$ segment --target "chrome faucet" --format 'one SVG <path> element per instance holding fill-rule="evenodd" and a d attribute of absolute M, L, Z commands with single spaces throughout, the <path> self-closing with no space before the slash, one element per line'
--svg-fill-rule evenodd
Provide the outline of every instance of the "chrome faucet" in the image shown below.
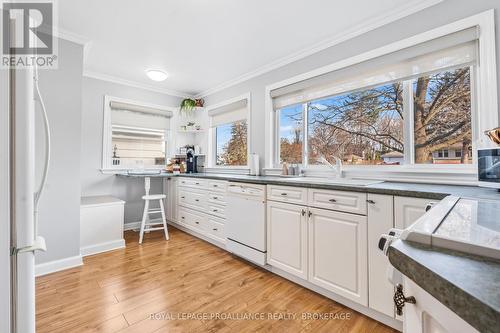
<path fill-rule="evenodd" d="M 342 178 L 343 176 L 343 171 L 342 160 L 339 158 L 335 156 L 331 156 L 335 159 L 335 165 L 333 165 L 329 162 L 328 162 L 324 156 L 320 156 L 319 161 L 323 164 L 334 170 L 336 174 L 336 178 Z"/>

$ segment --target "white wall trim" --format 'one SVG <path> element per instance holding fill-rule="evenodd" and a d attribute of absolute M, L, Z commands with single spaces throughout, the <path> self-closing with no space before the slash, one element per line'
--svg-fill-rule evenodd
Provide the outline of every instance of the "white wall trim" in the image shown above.
<path fill-rule="evenodd" d="M 402 8 L 397 8 L 384 14 L 375 17 L 346 31 L 343 31 L 331 37 L 290 55 L 272 62 L 257 69 L 244 74 L 219 85 L 196 94 L 195 98 L 205 97 L 233 86 L 248 80 L 307 57 L 331 47 L 393 22 L 405 17 L 442 2 L 444 0 L 425 0 L 413 2 Z"/>
<path fill-rule="evenodd" d="M 91 40 L 90 39 L 86 37 L 67 30 L 57 27 L 55 30 L 55 36 L 61 39 L 62 39 L 78 44 L 85 46 L 87 44 L 91 42 Z"/>
<path fill-rule="evenodd" d="M 76 267 L 83 265 L 82 255 L 77 255 L 79 256 L 75 256 L 61 259 L 47 262 L 35 265 L 35 276 L 41 276 L 52 273 Z"/>
<path fill-rule="evenodd" d="M 80 250 L 82 257 L 83 257 L 96 254 L 114 250 L 119 249 L 125 248 L 125 240 L 123 239 L 118 239 L 120 240 L 115 240 L 103 243 L 97 244 L 92 245 L 80 248 Z"/>
<path fill-rule="evenodd" d="M 479 115 L 481 110 L 490 110 L 489 114 L 482 114 L 479 120 L 478 133 L 481 133 L 488 128 L 498 126 L 498 112 L 495 43 L 495 30 L 494 9 L 486 11 L 398 41 L 339 61 L 316 69 L 269 85 L 265 87 L 265 140 L 266 144 L 265 151 L 265 167 L 272 169 L 274 165 L 275 136 L 273 103 L 271 95 L 272 90 L 283 87 L 333 71 L 341 69 L 421 43 L 447 35 L 470 27 L 479 26 L 480 33 L 479 40 L 480 47 L 479 58 L 479 79 L 477 83 L 477 109 Z M 488 144 L 484 135 L 479 137 L 479 146 Z"/>
<path fill-rule="evenodd" d="M 134 81 L 111 75 L 103 73 L 88 70 L 84 68 L 83 75 L 85 77 L 101 80 L 118 84 L 150 91 L 164 94 L 176 97 L 187 98 L 192 98 L 193 96 L 187 93 L 169 89 L 163 88 L 158 87 Z"/>

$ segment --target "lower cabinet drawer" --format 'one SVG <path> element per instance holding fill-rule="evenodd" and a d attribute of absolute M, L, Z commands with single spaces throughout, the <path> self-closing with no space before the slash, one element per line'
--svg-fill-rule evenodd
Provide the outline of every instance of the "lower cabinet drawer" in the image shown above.
<path fill-rule="evenodd" d="M 306 205 L 307 203 L 307 188 L 295 187 L 290 186 L 286 186 L 268 185 L 267 188 L 267 199 L 270 200 L 291 203 Z"/>
<path fill-rule="evenodd" d="M 214 217 L 208 217 L 207 223 L 206 225 L 206 229 L 205 229 L 208 237 L 212 238 L 220 242 L 224 243 L 226 242 L 226 238 L 224 230 L 224 220 Z"/>
<path fill-rule="evenodd" d="M 208 185 L 208 181 L 205 179 L 187 178 L 181 177 L 179 180 L 178 186 L 183 187 L 188 187 L 198 189 L 207 189 Z"/>
<path fill-rule="evenodd" d="M 344 212 L 353 213 L 363 215 L 367 215 L 367 194 L 365 193 L 342 191 L 315 189 L 309 189 L 308 198 L 308 204 L 309 206 Z"/>
<path fill-rule="evenodd" d="M 225 207 L 223 206 L 211 204 L 209 204 L 208 207 L 208 213 L 219 217 L 222 218 L 226 218 L 225 213 Z"/>
<path fill-rule="evenodd" d="M 188 226 L 195 229 L 199 229 L 201 231 L 206 230 L 208 222 L 207 221 L 207 217 L 205 214 L 180 207 L 179 210 L 179 221 L 180 223 Z"/>
<path fill-rule="evenodd" d="M 208 205 L 207 194 L 205 191 L 198 191 L 190 189 L 183 188 L 179 188 L 178 195 L 178 202 L 180 206 L 186 207 L 203 211 L 207 209 Z"/>
<path fill-rule="evenodd" d="M 209 192 L 208 197 L 209 204 L 210 203 L 222 205 L 226 205 L 227 204 L 226 200 L 226 196 L 223 194 L 215 192 Z"/>

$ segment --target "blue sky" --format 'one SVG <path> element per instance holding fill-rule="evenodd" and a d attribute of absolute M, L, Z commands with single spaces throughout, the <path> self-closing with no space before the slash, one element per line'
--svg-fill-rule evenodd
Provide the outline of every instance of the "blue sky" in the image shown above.
<path fill-rule="evenodd" d="M 229 141 L 231 137 L 231 125 L 233 124 L 225 124 L 218 126 L 216 129 L 216 134 L 217 154 L 218 156 L 222 154 L 223 153 L 223 149 Z"/>

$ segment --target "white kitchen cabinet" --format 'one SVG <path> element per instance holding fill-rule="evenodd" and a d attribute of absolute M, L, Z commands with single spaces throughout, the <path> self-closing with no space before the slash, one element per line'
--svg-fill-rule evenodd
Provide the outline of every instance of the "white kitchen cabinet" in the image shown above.
<path fill-rule="evenodd" d="M 313 208 L 309 208 L 309 214 L 308 242 L 309 246 L 308 253 L 309 261 L 308 274 L 310 282 L 351 300 L 366 306 L 368 305 L 368 274 L 367 251 L 367 217 L 358 215 Z"/>
<path fill-rule="evenodd" d="M 368 205 L 367 209 L 368 221 L 368 260 L 369 292 L 369 307 L 392 317 L 394 316 L 394 305 L 393 301 L 394 287 L 388 280 L 387 271 L 389 264 L 388 258 L 379 250 L 378 245 L 381 234 L 387 234 L 389 230 L 394 227 L 394 218 L 393 213 L 394 207 L 393 196 L 389 195 L 368 194 Z"/>
<path fill-rule="evenodd" d="M 267 206 L 267 263 L 289 273 L 307 280 L 307 207 L 284 203 L 268 201 Z"/>
<path fill-rule="evenodd" d="M 455 332 L 468 333 L 477 333 L 478 331 L 431 295 L 408 278 L 404 276 L 404 283 L 405 287 L 404 293 L 406 297 L 411 296 L 415 297 L 416 303 L 412 304 L 406 303 L 403 309 L 404 321 L 404 332 L 409 333 L 451 333 Z"/>
<path fill-rule="evenodd" d="M 166 213 L 166 217 L 168 221 L 177 222 L 178 220 L 178 189 L 177 187 L 178 183 L 178 179 L 174 177 L 168 177 L 165 181 L 166 190 L 167 196 L 165 200 Z"/>
<path fill-rule="evenodd" d="M 308 206 L 321 208 L 364 215 L 366 215 L 367 203 L 367 193 L 331 190 L 317 189 L 309 189 L 308 198 Z"/>
<path fill-rule="evenodd" d="M 436 200 L 408 197 L 394 196 L 394 211 L 395 227 L 399 229 L 404 229 L 408 227 L 412 224 L 425 213 L 426 206 L 430 203 L 435 203 Z"/>

